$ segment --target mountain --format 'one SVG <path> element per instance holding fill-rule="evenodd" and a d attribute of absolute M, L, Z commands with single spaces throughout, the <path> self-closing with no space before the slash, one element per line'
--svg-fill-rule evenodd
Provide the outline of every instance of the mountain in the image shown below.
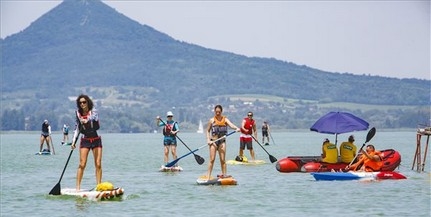
<path fill-rule="evenodd" d="M 58 103 L 64 104 L 68 96 L 77 96 L 80 92 L 91 93 L 94 98 L 104 99 L 100 106 L 115 102 L 130 103 L 132 98 L 144 108 L 170 109 L 173 105 L 185 108 L 203 104 L 213 97 L 228 95 L 255 94 L 291 99 L 310 100 L 320 102 L 342 102 L 385 105 L 421 106 L 430 105 L 430 80 L 402 79 L 344 73 L 326 72 L 306 66 L 270 58 L 250 57 L 207 48 L 179 41 L 149 26 L 141 24 L 119 13 L 99 0 L 65 0 L 59 5 L 35 21 L 25 30 L 1 40 L 2 54 L 2 101 L 6 105 L 2 110 L 7 108 L 25 109 L 25 113 L 33 113 L 46 108 L 39 104 L 41 100 L 50 100 L 53 104 L 51 109 L 58 109 Z M 130 92 L 129 98 L 117 99 L 108 98 L 116 91 Z M 66 106 L 74 107 L 73 103 Z"/>

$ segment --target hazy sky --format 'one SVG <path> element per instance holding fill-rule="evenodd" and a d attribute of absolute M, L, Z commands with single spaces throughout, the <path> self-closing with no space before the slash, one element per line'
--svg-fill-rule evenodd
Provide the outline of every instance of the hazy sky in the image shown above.
<path fill-rule="evenodd" d="M 218 50 L 226 51 L 251 57 L 270 57 L 331 72 L 377 75 L 400 78 L 413 78 L 430 79 L 430 0 L 414 1 L 409 0 L 403 1 L 283 1 L 150 1 L 128 0 L 102 1 L 132 19 L 150 26 L 179 40 Z M 59 4 L 62 1 L 46 0 L 1 0 L 1 39 L 27 28 L 35 20 Z"/>

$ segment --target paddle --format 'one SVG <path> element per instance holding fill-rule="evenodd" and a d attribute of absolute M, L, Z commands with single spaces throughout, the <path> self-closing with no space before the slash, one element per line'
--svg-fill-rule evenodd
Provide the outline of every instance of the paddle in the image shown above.
<path fill-rule="evenodd" d="M 371 128 L 367 134 L 366 139 L 366 140 L 361 147 L 358 152 L 348 166 L 349 167 L 351 166 L 356 159 L 356 158 L 360 153 L 363 148 L 366 144 L 367 143 L 373 138 L 376 132 L 376 130 L 374 126 L 372 129 Z"/>
<path fill-rule="evenodd" d="M 61 188 L 60 183 L 67 167 L 68 163 L 70 159 L 74 149 L 71 149 L 71 150 L 65 165 L 59 180 L 57 184 L 53 187 L 49 193 L 51 195 L 60 195 L 61 193 Z M 78 134 L 76 138 L 75 139 L 75 143 L 74 141 L 75 145 L 79 136 L 80 132 L 78 132 Z"/>
<path fill-rule="evenodd" d="M 53 151 L 54 156 L 55 154 L 54 144 L 52 140 L 52 135 L 48 136 L 50 137 L 51 146 Z"/>
<path fill-rule="evenodd" d="M 187 147 L 187 149 L 193 153 L 196 161 L 199 165 L 202 165 L 205 161 L 205 159 L 198 155 L 193 152 L 192 151 L 182 140 L 183 139 L 180 139 L 175 133 L 175 137 L 179 140 L 181 141 L 181 143 Z M 162 123 L 166 125 L 166 123 L 161 119 L 159 119 Z"/>
<path fill-rule="evenodd" d="M 259 142 L 253 135 L 251 135 L 252 137 L 262 148 L 269 156 L 269 158 L 272 164 L 273 163 L 275 162 L 278 161 L 275 157 L 268 153 L 267 151 Z"/>
<path fill-rule="evenodd" d="M 173 161 L 166 164 L 165 167 L 171 167 L 175 165 L 179 160 L 193 153 L 206 146 L 208 146 L 208 144 L 204 145 L 200 147 L 174 160 Z M 234 132 L 231 132 L 211 142 L 214 143 L 218 141 L 226 138 L 226 137 L 231 135 L 237 131 L 232 131 Z"/>
<path fill-rule="evenodd" d="M 274 145 L 276 145 L 271 133 L 269 133 L 269 134 Z"/>

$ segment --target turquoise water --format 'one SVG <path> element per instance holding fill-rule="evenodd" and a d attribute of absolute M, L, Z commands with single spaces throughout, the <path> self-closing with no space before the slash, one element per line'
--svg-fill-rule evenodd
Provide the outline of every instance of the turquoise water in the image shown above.
<path fill-rule="evenodd" d="M 267 164 L 254 166 L 236 165 L 228 165 L 228 172 L 238 180 L 238 186 L 199 186 L 194 183 L 198 177 L 206 173 L 208 157 L 208 151 L 205 146 L 196 153 L 207 160 L 203 165 L 198 165 L 192 154 L 178 161 L 185 170 L 179 173 L 162 173 L 157 171 L 163 161 L 162 136 L 158 134 L 107 134 L 101 133 L 103 141 L 103 181 L 112 182 L 115 186 L 124 188 L 126 192 L 122 201 L 112 202 L 93 202 L 78 198 L 61 196 L 49 196 L 48 194 L 58 181 L 70 151 L 70 147 L 59 146 L 62 136 L 59 132 L 53 135 L 56 155 L 48 156 L 37 156 L 39 133 L 1 133 L 1 216 L 32 216 L 36 217 L 57 216 L 224 216 L 392 216 L 430 216 L 430 157 L 428 149 L 426 172 L 418 173 L 411 169 L 416 148 L 416 135 L 415 130 L 404 132 L 382 132 L 378 132 L 370 142 L 380 149 L 393 148 L 401 152 L 402 160 L 399 171 L 409 178 L 405 180 L 389 180 L 373 182 L 345 181 L 333 182 L 315 181 L 311 175 L 306 173 L 279 173 L 270 162 L 267 154 L 258 144 L 254 143 L 257 159 L 266 160 Z M 276 132 L 272 134 L 275 143 L 264 147 L 270 154 L 279 159 L 294 155 L 319 155 L 323 138 L 327 137 L 333 141 L 336 136 L 304 131 L 296 132 Z M 78 152 L 74 151 L 61 183 L 62 188 L 75 187 L 75 177 L 78 160 Z M 180 133 L 180 137 L 190 148 L 195 149 L 205 144 L 204 134 L 190 133 Z M 90 154 L 81 188 L 91 188 L 95 186 L 93 158 Z M 234 134 L 228 138 L 228 159 L 233 159 L 237 155 L 239 135 Z M 367 131 L 355 133 L 358 148 L 364 142 Z M 177 155 L 181 156 L 189 152 L 183 144 L 179 143 Z M 217 157 L 213 174 L 221 173 Z M 338 137 L 338 143 L 347 139 L 350 134 L 343 134 Z"/>

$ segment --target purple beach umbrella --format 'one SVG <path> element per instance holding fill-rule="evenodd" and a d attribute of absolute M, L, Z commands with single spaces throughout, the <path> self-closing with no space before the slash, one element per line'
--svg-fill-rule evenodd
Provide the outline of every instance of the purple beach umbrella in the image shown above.
<path fill-rule="evenodd" d="M 369 126 L 369 123 L 362 119 L 349 113 L 345 112 L 330 112 L 318 119 L 310 129 L 311 131 L 315 131 L 320 133 L 331 134 L 336 134 L 336 144 L 337 142 L 337 135 L 340 134 L 349 132 L 367 130 Z"/>

